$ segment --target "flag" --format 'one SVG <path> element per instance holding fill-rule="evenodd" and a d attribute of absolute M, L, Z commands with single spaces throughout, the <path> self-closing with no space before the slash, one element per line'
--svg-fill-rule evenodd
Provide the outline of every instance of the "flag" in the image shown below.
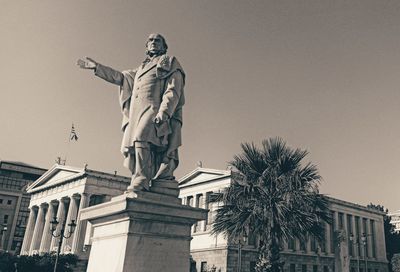
<path fill-rule="evenodd" d="M 72 125 L 70 135 L 70 141 L 74 140 L 77 141 L 78 139 L 78 137 L 75 130 L 74 125 L 73 123 Z"/>

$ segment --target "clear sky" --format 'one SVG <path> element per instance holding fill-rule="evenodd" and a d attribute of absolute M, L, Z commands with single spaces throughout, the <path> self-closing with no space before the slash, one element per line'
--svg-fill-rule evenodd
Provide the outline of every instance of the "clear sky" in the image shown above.
<path fill-rule="evenodd" d="M 167 38 L 169 54 L 177 56 L 187 74 L 185 93 L 187 102 L 184 108 L 183 146 L 180 150 L 181 163 L 176 173 L 179 178 L 194 169 L 197 161 L 202 161 L 205 168 L 225 169 L 234 154 L 240 152 L 240 143 L 246 141 L 258 143 L 269 137 L 280 136 L 291 146 L 306 149 L 310 152 L 308 159 L 317 165 L 324 179 L 320 190 L 331 196 L 365 205 L 371 202 L 384 205 L 391 210 L 400 209 L 400 121 L 400 1 L 378 0 L 315 0 L 235 1 L 231 0 L 69 1 L 10 1 L 2 0 L 0 12 L 0 159 L 16 160 L 47 168 L 53 166 L 56 156 L 67 156 L 67 164 L 80 167 L 87 163 L 91 169 L 129 174 L 122 166 L 120 122 L 121 118 L 116 87 L 93 76 L 92 72 L 78 69 L 75 61 L 80 57 L 89 56 L 102 63 L 120 70 L 137 67 L 144 58 L 144 44 L 149 33 L 160 32 Z M 73 121 L 80 139 L 68 146 L 68 138 Z"/>

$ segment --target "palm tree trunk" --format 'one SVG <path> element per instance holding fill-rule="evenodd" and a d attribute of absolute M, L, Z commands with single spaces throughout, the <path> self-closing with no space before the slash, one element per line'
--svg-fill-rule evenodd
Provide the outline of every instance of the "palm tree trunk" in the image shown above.
<path fill-rule="evenodd" d="M 282 271 L 282 263 L 280 259 L 280 246 L 278 237 L 276 235 L 275 227 L 273 227 L 271 231 L 271 241 L 269 247 L 269 261 L 271 265 L 271 272 L 278 272 Z"/>

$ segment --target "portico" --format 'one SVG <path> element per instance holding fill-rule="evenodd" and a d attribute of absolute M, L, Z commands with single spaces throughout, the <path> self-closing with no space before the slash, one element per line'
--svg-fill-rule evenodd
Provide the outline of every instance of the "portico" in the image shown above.
<path fill-rule="evenodd" d="M 84 246 L 90 244 L 90 224 L 85 220 L 80 220 L 80 211 L 85 208 L 108 201 L 114 196 L 122 194 L 130 183 L 130 179 L 125 177 L 82 168 L 77 168 L 61 165 L 55 165 L 45 173 L 26 190 L 31 194 L 31 199 L 29 207 L 30 213 L 21 252 L 24 255 L 43 254 L 57 250 L 59 239 L 51 235 L 50 228 L 50 221 L 56 216 L 58 221 L 68 224 L 73 220 L 77 224 L 75 232 L 67 239 L 63 240 L 61 249 L 61 253 L 71 253 L 79 255 L 84 255 Z M 59 233 L 62 224 L 58 224 L 56 232 Z"/>

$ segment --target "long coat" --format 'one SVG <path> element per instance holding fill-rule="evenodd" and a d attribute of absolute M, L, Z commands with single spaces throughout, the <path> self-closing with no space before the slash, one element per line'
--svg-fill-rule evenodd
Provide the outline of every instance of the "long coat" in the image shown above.
<path fill-rule="evenodd" d="M 134 147 L 136 142 L 148 142 L 165 152 L 166 156 L 177 161 L 178 157 L 177 149 L 181 144 L 182 108 L 185 102 L 184 95 L 184 87 L 185 75 L 181 66 L 175 57 L 162 55 L 145 64 L 134 70 L 128 70 L 120 72 L 104 65 L 98 64 L 95 71 L 95 75 L 99 76 L 107 81 L 120 86 L 120 94 L 119 98 L 123 117 L 122 120 L 122 130 L 124 134 L 121 146 L 121 151 L 126 156 L 125 166 L 130 165 L 128 153 L 133 153 L 129 150 Z M 154 120 L 158 112 L 164 112 L 170 117 L 168 121 L 160 124 L 155 124 Z"/>

